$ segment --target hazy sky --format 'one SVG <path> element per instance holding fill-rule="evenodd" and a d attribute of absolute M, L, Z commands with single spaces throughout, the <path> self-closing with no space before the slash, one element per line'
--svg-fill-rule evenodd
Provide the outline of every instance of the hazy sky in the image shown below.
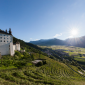
<path fill-rule="evenodd" d="M 76 33 L 75 37 L 78 37 L 85 36 L 85 0 L 0 0 L 0 29 L 5 30 L 11 28 L 13 36 L 15 36 L 15 37 L 23 40 L 27 42 L 29 41 L 41 39 L 47 39 L 54 38 L 63 39 L 63 40 L 70 37 L 74 37 L 74 35 L 71 32 L 73 29 L 77 31 L 77 35 Z"/>

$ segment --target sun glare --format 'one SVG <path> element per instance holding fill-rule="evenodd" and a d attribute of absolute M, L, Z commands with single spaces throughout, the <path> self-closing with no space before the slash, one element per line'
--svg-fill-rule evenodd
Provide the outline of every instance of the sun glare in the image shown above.
<path fill-rule="evenodd" d="M 76 29 L 72 29 L 71 31 L 71 35 L 74 36 L 76 36 L 78 34 L 78 30 Z"/>

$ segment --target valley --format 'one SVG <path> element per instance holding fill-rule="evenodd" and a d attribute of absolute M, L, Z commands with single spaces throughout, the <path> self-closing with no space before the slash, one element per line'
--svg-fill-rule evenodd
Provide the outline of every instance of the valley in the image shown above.
<path fill-rule="evenodd" d="M 82 66 L 84 70 L 85 68 L 84 64 L 85 66 L 85 48 L 76 47 L 72 46 L 65 46 L 55 45 L 53 46 L 38 46 L 40 47 L 46 50 L 42 52 L 44 52 L 48 54 L 48 56 L 55 56 L 57 58 L 61 59 L 63 62 L 64 59 L 70 62 L 73 61 L 74 61 L 80 64 L 81 66 L 81 68 Z"/>

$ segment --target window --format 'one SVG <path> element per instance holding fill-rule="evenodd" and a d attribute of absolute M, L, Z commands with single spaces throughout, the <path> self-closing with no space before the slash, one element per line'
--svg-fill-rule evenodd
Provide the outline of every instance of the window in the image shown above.
<path fill-rule="evenodd" d="M 7 39 L 8 39 L 8 38 L 7 37 Z"/>
<path fill-rule="evenodd" d="M 1 40 L 0 40 L 1 43 L 3 41 Z"/>
<path fill-rule="evenodd" d="M 8 41 L 7 40 L 7 42 L 8 42 Z"/>
<path fill-rule="evenodd" d="M 4 41 L 5 43 L 5 40 Z"/>
<path fill-rule="evenodd" d="M 5 39 L 5 38 L 4 37 L 4 39 Z"/>
<path fill-rule="evenodd" d="M 5 35 L 4 34 L 4 36 L 5 36 Z"/>

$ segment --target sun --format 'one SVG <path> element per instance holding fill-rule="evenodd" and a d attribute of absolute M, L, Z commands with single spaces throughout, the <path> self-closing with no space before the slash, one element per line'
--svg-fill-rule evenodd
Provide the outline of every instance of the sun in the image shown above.
<path fill-rule="evenodd" d="M 76 36 L 78 34 L 78 30 L 76 29 L 72 29 L 71 31 L 71 35 L 74 36 Z"/>

